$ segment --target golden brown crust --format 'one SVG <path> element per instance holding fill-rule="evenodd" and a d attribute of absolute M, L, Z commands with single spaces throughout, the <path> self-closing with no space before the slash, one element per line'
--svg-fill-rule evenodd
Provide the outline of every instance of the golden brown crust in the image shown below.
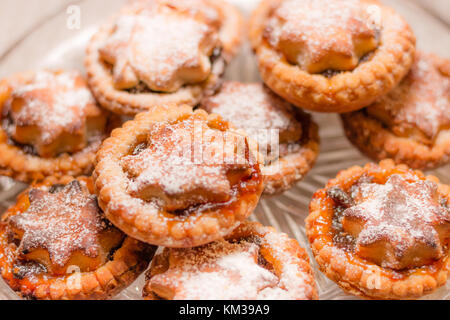
<path fill-rule="evenodd" d="M 431 176 L 426 177 L 419 171 L 414 171 L 403 165 L 396 166 L 392 160 L 384 160 L 378 165 L 368 163 L 364 168 L 356 166 L 340 172 L 335 179 L 330 180 L 325 188 L 316 192 L 310 204 L 310 213 L 306 220 L 306 231 L 314 255 L 321 271 L 334 281 L 344 290 L 349 293 L 366 298 L 377 299 L 414 299 L 430 293 L 446 283 L 450 267 L 450 262 L 447 246 L 446 252 L 442 258 L 429 265 L 400 271 L 385 268 L 361 258 L 351 251 L 338 247 L 333 240 L 335 234 L 331 227 L 334 214 L 334 202 L 327 194 L 327 189 L 334 186 L 347 190 L 364 174 L 384 179 L 394 174 L 417 177 L 418 179 L 432 181 L 438 184 L 438 192 L 449 204 L 450 196 L 450 187 L 439 183 L 438 178 Z"/>
<path fill-rule="evenodd" d="M 258 164 L 254 167 L 252 175 L 242 190 L 237 192 L 237 196 L 232 203 L 206 210 L 198 214 L 189 214 L 182 216 L 167 212 L 153 202 L 147 202 L 130 194 L 127 189 L 129 178 L 120 163 L 120 159 L 130 154 L 130 149 L 140 143 L 139 139 L 147 136 L 152 127 L 159 123 L 164 122 L 170 123 L 196 115 L 205 119 L 217 119 L 219 116 L 207 116 L 205 111 L 201 110 L 193 112 L 189 106 L 169 106 L 156 108 L 154 111 L 138 114 L 133 121 L 126 122 L 122 127 L 113 131 L 110 138 L 106 139 L 97 155 L 97 163 L 93 174 L 100 206 L 104 211 L 109 220 L 120 229 L 131 236 L 146 242 L 171 247 L 188 247 L 201 245 L 215 240 L 229 233 L 245 219 L 253 210 L 256 206 L 263 188 L 263 183 Z M 227 124 L 221 120 L 224 130 L 229 130 Z M 256 146 L 250 146 L 251 152 L 256 152 Z"/>
<path fill-rule="evenodd" d="M 411 72 L 400 85 L 383 98 L 363 110 L 341 115 L 345 132 L 349 140 L 361 151 L 373 159 L 378 160 L 390 158 L 399 163 L 403 163 L 415 169 L 432 169 L 450 162 L 450 129 L 447 124 L 449 119 L 445 109 L 449 104 L 448 92 L 446 92 L 446 77 L 450 77 L 450 60 L 420 53 L 416 57 L 416 62 Z M 379 119 L 378 112 L 386 113 Z M 423 75 L 424 72 L 433 73 L 433 75 Z M 374 115 L 369 113 L 372 108 Z"/>
<path fill-rule="evenodd" d="M 271 195 L 282 192 L 288 189 L 296 182 L 302 179 L 314 164 L 319 152 L 319 144 L 318 127 L 311 116 L 282 99 L 261 83 L 243 83 L 232 81 L 227 81 L 222 86 L 218 93 L 203 99 L 199 106 L 209 112 L 218 114 L 226 120 L 230 122 L 240 129 L 246 131 L 249 136 L 259 143 L 259 149 L 263 156 L 265 165 L 262 169 L 265 182 L 264 194 Z M 272 135 L 276 133 L 276 138 Z"/>
<path fill-rule="evenodd" d="M 2 125 L 0 128 L 0 174 L 11 177 L 17 180 L 25 182 L 39 181 L 48 176 L 62 176 L 66 175 L 75 176 L 90 174 L 92 172 L 95 155 L 101 144 L 101 140 L 106 137 L 112 129 L 120 124 L 120 119 L 115 115 L 108 113 L 108 119 L 107 132 L 104 136 L 89 143 L 87 147 L 73 154 L 63 153 L 56 157 L 50 158 L 43 158 L 33 154 L 25 152 L 21 147 L 12 143 L 8 134 Z M 19 79 L 19 82 L 34 76 L 34 72 L 26 72 L 14 75 L 11 79 L 5 79 L 0 82 L 0 111 L 3 111 L 10 94 L 8 87 L 11 80 Z M 1 115 L 3 121 L 4 115 Z"/>
<path fill-rule="evenodd" d="M 158 93 L 154 92 L 146 93 L 132 93 L 115 89 L 111 72 L 101 60 L 98 50 L 113 28 L 114 18 L 100 28 L 98 32 L 93 36 L 86 50 L 85 65 L 87 73 L 88 82 L 95 97 L 102 106 L 118 114 L 133 115 L 150 109 L 155 106 L 160 106 L 168 104 L 187 104 L 193 106 L 198 103 L 203 96 L 211 91 L 214 91 L 220 83 L 220 77 L 224 70 L 224 64 L 228 63 L 237 52 L 241 41 L 241 34 L 243 27 L 243 20 L 238 10 L 231 5 L 224 1 L 211 1 L 207 0 L 209 4 L 222 13 L 223 18 L 222 25 L 219 34 L 222 46 L 221 59 L 217 59 L 214 64 L 213 62 L 211 75 L 203 83 L 192 85 L 187 85 L 175 92 L 171 93 Z"/>
<path fill-rule="evenodd" d="M 450 75 L 445 74 L 445 69 L 450 67 L 450 60 L 439 57 L 433 54 L 428 54 L 418 51 L 416 54 L 414 63 L 409 73 L 396 88 L 372 104 L 368 106 L 365 110 L 369 116 L 379 120 L 383 125 L 399 136 L 407 136 L 429 145 L 433 144 L 435 140 L 441 131 L 446 129 L 450 129 L 450 115 L 447 110 L 450 106 Z"/>
<path fill-rule="evenodd" d="M 278 233 L 274 228 L 263 226 L 256 222 L 251 222 L 247 221 L 237 228 L 222 241 L 233 243 L 239 243 L 240 240 L 254 240 L 259 247 L 259 254 L 266 262 L 270 267 L 266 266 L 280 279 L 280 286 L 290 294 L 292 299 L 309 300 L 314 300 L 318 299 L 318 295 L 313 271 L 310 265 L 308 256 L 305 250 L 300 246 L 296 240 L 288 238 L 286 234 Z M 168 270 L 171 263 L 167 260 L 171 254 L 176 252 L 176 256 L 184 257 L 190 251 L 196 261 L 195 254 L 199 254 L 198 261 L 201 261 L 202 247 L 194 248 L 195 252 L 190 249 L 171 249 L 167 248 L 160 254 L 156 256 L 150 268 L 147 273 L 147 281 L 143 291 L 143 297 L 147 300 L 156 300 L 161 299 L 152 289 L 152 278 Z M 239 293 L 233 293 L 237 299 L 245 299 L 245 295 L 239 297 Z M 191 294 L 198 294 L 202 295 L 201 291 L 197 292 L 191 292 Z M 211 251 L 214 243 L 207 246 Z M 207 285 L 207 283 L 199 283 L 198 286 Z M 225 282 L 226 275 L 222 274 Z M 217 247 L 220 249 L 220 242 Z M 173 288 L 176 293 L 177 288 Z M 246 290 L 242 288 L 243 293 Z M 293 270 L 296 270 L 295 275 Z"/>
<path fill-rule="evenodd" d="M 11 145 L 7 142 L 8 138 L 4 132 L 0 129 L 0 152 L 2 155 L 0 158 L 0 174 L 11 177 L 14 179 L 25 182 L 39 181 L 50 175 L 69 175 L 78 176 L 92 172 L 95 156 L 95 152 L 100 147 L 101 141 L 91 145 L 89 148 L 71 155 L 64 154 L 56 158 L 45 159 L 25 153 L 18 147 Z"/>
<path fill-rule="evenodd" d="M 406 22 L 391 9 L 383 5 L 379 5 L 382 20 L 381 43 L 367 62 L 362 63 L 351 72 L 342 72 L 330 78 L 317 74 L 310 74 L 293 65 L 289 64 L 263 37 L 267 18 L 281 0 L 263 0 L 252 15 L 250 26 L 250 39 L 257 58 L 261 75 L 264 81 L 270 88 L 290 102 L 299 107 L 321 112 L 346 112 L 359 109 L 370 104 L 396 86 L 407 73 L 413 61 L 415 49 L 415 38 L 413 32 Z"/>
<path fill-rule="evenodd" d="M 288 155 L 280 157 L 277 161 L 269 165 L 264 166 L 262 170 L 264 177 L 265 184 L 264 195 L 273 195 L 285 191 L 293 186 L 297 182 L 303 179 L 306 174 L 311 170 L 315 163 L 319 153 L 319 146 L 320 142 L 317 125 L 311 118 L 311 116 L 304 113 L 302 116 L 303 135 L 300 150 Z"/>
<path fill-rule="evenodd" d="M 88 272 L 82 272 L 68 273 L 64 276 L 36 275 L 33 280 L 26 277 L 17 277 L 13 274 L 14 248 L 9 242 L 5 232 L 6 227 L 5 222 L 8 217 L 13 216 L 24 211 L 28 204 L 28 189 L 19 195 L 16 203 L 3 215 L 0 230 L 0 235 L 1 271 L 2 276 L 9 286 L 21 296 L 28 299 L 51 300 L 94 300 L 107 299 L 115 295 L 132 283 L 147 267 L 157 248 L 126 236 L 119 248 L 115 250 L 111 259 L 95 270 Z M 69 176 L 61 177 L 48 177 L 41 183 L 33 187 L 48 186 L 59 184 L 67 184 L 75 179 Z M 93 190 L 93 181 L 89 178 L 79 176 L 78 180 L 86 185 L 91 193 Z"/>
<path fill-rule="evenodd" d="M 348 139 L 362 152 L 374 160 L 392 159 L 397 163 L 403 163 L 415 169 L 432 169 L 444 165 L 450 161 L 450 131 L 442 132 L 440 136 L 432 146 L 428 145 L 407 137 L 400 137 L 384 127 L 380 121 L 366 115 L 365 111 L 358 111 L 341 115 L 345 133 Z"/>

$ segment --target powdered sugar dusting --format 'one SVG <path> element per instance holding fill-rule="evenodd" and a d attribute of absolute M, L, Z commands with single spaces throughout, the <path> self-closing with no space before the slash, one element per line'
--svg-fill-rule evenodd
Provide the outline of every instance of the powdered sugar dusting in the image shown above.
<path fill-rule="evenodd" d="M 277 130 L 279 134 L 288 131 L 295 132 L 298 139 L 301 135 L 301 126 L 295 118 L 291 105 L 280 98 L 276 96 L 261 84 L 246 84 L 235 82 L 227 82 L 222 86 L 221 90 L 218 94 L 203 101 L 202 107 L 209 112 L 218 114 L 228 121 L 232 123 L 237 127 L 246 131 L 262 147 L 270 146 L 271 142 L 271 138 L 270 134 L 261 134 L 268 129 Z"/>
<path fill-rule="evenodd" d="M 300 289 L 295 286 L 303 284 L 303 276 L 288 263 L 281 278 L 277 277 L 274 273 L 258 264 L 259 246 L 254 243 L 242 240 L 238 243 L 232 243 L 222 240 L 197 248 L 182 250 L 171 250 L 173 257 L 172 261 L 179 261 L 165 273 L 157 275 L 150 280 L 152 285 L 160 285 L 175 288 L 173 299 L 217 299 L 228 300 L 247 299 L 251 300 L 274 299 L 298 299 L 303 297 L 298 295 Z"/>
<path fill-rule="evenodd" d="M 394 249 L 396 259 L 403 257 L 411 247 L 417 243 L 421 243 L 426 246 L 435 249 L 440 247 L 439 235 L 436 227 L 450 224 L 450 212 L 440 205 L 437 193 L 437 185 L 433 182 L 421 180 L 409 181 L 398 175 L 392 175 L 385 184 L 367 183 L 362 183 L 352 192 L 352 196 L 355 201 L 356 205 L 347 209 L 343 212 L 344 219 L 348 218 L 361 224 L 361 230 L 357 237 L 357 244 L 366 246 L 381 241 L 388 241 Z"/>
<path fill-rule="evenodd" d="M 313 64 L 322 62 L 331 63 L 330 57 L 335 54 L 339 58 L 346 57 L 351 59 L 352 68 L 356 67 L 358 60 L 356 53 L 357 39 L 370 39 L 375 40 L 376 34 L 376 26 L 364 4 L 357 0 L 286 0 L 281 2 L 280 6 L 275 10 L 274 17 L 269 21 L 267 30 L 270 34 L 268 38 L 271 44 L 283 51 L 289 61 L 297 64 L 311 72 L 320 72 L 325 70 L 316 70 Z M 375 41 L 369 51 L 374 49 Z M 343 66 L 346 70 L 350 66 Z M 337 68 L 334 70 L 342 70 Z"/>
<path fill-rule="evenodd" d="M 129 182 L 128 191 L 149 200 L 153 198 L 165 198 L 165 204 L 175 208 L 184 208 L 192 204 L 204 203 L 210 201 L 227 201 L 231 196 L 231 186 L 227 176 L 232 170 L 239 170 L 244 171 L 250 168 L 250 164 L 245 154 L 235 154 L 235 138 L 240 139 L 245 146 L 245 138 L 231 133 L 209 128 L 205 122 L 197 120 L 193 117 L 173 124 L 162 122 L 154 125 L 149 134 L 149 146 L 137 154 L 124 157 L 121 161 L 124 168 L 132 178 Z"/>
<path fill-rule="evenodd" d="M 259 291 L 268 287 L 274 287 L 277 283 L 277 277 L 269 271 L 259 266 L 256 262 L 256 255 L 258 249 L 256 245 L 248 245 L 248 252 L 237 248 L 229 252 L 225 255 L 219 255 L 210 260 L 216 261 L 203 261 L 201 262 L 213 264 L 210 268 L 217 268 L 217 271 L 209 272 L 200 272 L 204 265 L 199 268 L 199 272 L 191 272 L 188 270 L 182 274 L 182 290 L 178 293 L 181 297 L 198 298 L 205 297 L 208 299 L 239 299 L 244 297 L 248 299 L 258 299 Z M 214 251 L 218 249 L 213 245 L 207 249 Z"/>
<path fill-rule="evenodd" d="M 157 0 L 169 6 L 175 7 L 181 11 L 188 12 L 191 16 L 195 16 L 206 20 L 210 24 L 219 27 L 221 23 L 221 17 L 217 9 L 209 4 L 208 1 L 200 0 Z"/>
<path fill-rule="evenodd" d="M 411 125 L 421 130 L 429 139 L 434 140 L 438 135 L 441 128 L 450 126 L 450 78 L 441 74 L 434 64 L 433 56 L 418 52 L 416 56 L 416 60 L 409 74 L 398 87 L 369 108 L 375 111 L 380 110 L 388 113 L 388 117 L 392 120 L 395 125 L 404 126 L 407 131 Z"/>
<path fill-rule="evenodd" d="M 31 189 L 30 194 L 30 207 L 24 212 L 11 217 L 8 223 L 24 232 L 19 249 L 21 252 L 41 248 L 48 250 L 52 263 L 60 266 L 64 266 L 74 251 L 81 250 L 90 257 L 97 257 L 99 248 L 98 235 L 106 226 L 100 215 L 100 212 L 94 197 L 82 191 L 81 185 L 75 180 L 57 192 L 52 193 L 42 189 Z"/>
<path fill-rule="evenodd" d="M 291 252 L 286 250 L 273 250 L 273 255 L 278 261 L 282 261 L 282 266 L 281 273 L 279 276 L 279 285 L 286 290 L 290 294 L 291 298 L 304 300 L 312 296 L 313 286 L 313 281 L 311 281 L 311 275 L 309 274 L 299 266 L 300 258 Z M 285 233 L 269 232 L 264 237 L 262 243 L 267 245 L 272 248 L 284 248 L 289 247 L 288 242 L 291 241 Z"/>
<path fill-rule="evenodd" d="M 11 95 L 12 99 L 22 99 L 23 103 L 19 109 L 11 110 L 11 116 L 15 125 L 20 126 L 36 126 L 40 128 L 40 133 L 43 143 L 49 143 L 58 134 L 64 130 L 69 131 L 72 129 L 80 127 L 80 122 L 84 121 L 86 108 L 90 105 L 95 105 L 95 101 L 87 87 L 79 84 L 80 76 L 77 72 L 65 72 L 56 74 L 49 71 L 41 71 L 36 73 L 32 80 L 25 84 L 15 84 Z"/>
<path fill-rule="evenodd" d="M 212 67 L 208 57 L 219 40 L 213 28 L 188 12 L 178 11 L 172 7 L 163 5 L 157 1 L 151 5 L 135 11 L 131 10 L 117 19 L 113 33 L 100 49 L 102 56 L 114 64 L 114 76 L 117 85 L 127 88 L 135 86 L 141 81 L 154 91 L 163 91 L 172 92 L 180 88 L 184 84 L 204 81 L 210 73 Z"/>

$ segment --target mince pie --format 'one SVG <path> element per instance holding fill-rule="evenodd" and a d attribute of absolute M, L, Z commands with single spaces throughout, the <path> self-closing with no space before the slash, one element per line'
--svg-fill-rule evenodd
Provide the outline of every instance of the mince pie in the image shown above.
<path fill-rule="evenodd" d="M 257 151 L 256 143 L 243 134 L 233 129 L 217 115 L 208 115 L 203 109 L 193 112 L 191 106 L 183 105 L 156 108 L 151 112 L 138 114 L 135 119 L 124 124 L 122 128 L 116 129 L 104 143 L 97 155 L 97 163 L 94 174 L 100 205 L 109 220 L 128 235 L 152 244 L 170 247 L 188 247 L 201 245 L 215 240 L 229 233 L 251 214 L 257 203 L 263 189 L 263 180 L 260 168 L 260 156 Z"/>
<path fill-rule="evenodd" d="M 200 107 L 212 113 L 218 114 L 225 120 L 230 122 L 237 127 L 246 131 L 259 145 L 259 149 L 264 158 L 264 165 L 262 169 L 265 182 L 264 194 L 272 194 L 286 190 L 296 182 L 302 179 L 315 163 L 319 150 L 318 126 L 311 120 L 311 117 L 299 109 L 294 107 L 273 93 L 265 86 L 257 83 L 249 84 L 234 82 L 228 82 L 223 84 L 219 93 L 214 96 L 208 97 L 203 100 Z"/>
<path fill-rule="evenodd" d="M 0 81 L 0 107 L 1 111 L 0 142 L 0 174 L 8 176 L 27 182 L 38 180 L 51 175 L 75 175 L 88 174 L 92 171 L 95 154 L 104 138 L 108 135 L 112 126 L 118 125 L 119 118 L 98 107 L 84 80 L 78 72 L 72 71 L 39 71 L 18 74 Z"/>
<path fill-rule="evenodd" d="M 286 234 L 279 233 L 270 227 L 266 227 L 254 222 L 245 222 L 224 239 L 218 240 L 200 247 L 179 249 L 166 248 L 159 254 L 155 256 L 150 269 L 147 273 L 147 281 L 143 293 L 145 300 L 207 300 L 211 299 L 222 300 L 304 300 L 317 299 L 317 292 L 312 269 L 309 264 L 309 259 L 304 249 L 300 247 L 297 241 L 289 238 Z"/>
<path fill-rule="evenodd" d="M 413 61 L 415 49 L 415 38 L 409 25 L 393 10 L 373 0 L 262 0 L 251 18 L 250 38 L 259 63 L 259 69 L 264 82 L 275 92 L 298 107 L 323 112 L 346 112 L 359 109 L 368 105 L 394 88 L 407 73 Z"/>
<path fill-rule="evenodd" d="M 241 14 L 232 6 L 223 0 L 139 0 L 125 6 L 122 11 L 96 33 L 88 46 L 85 62 L 89 83 L 94 94 L 102 106 L 117 113 L 130 115 L 145 111 L 154 106 L 170 103 L 195 105 L 203 95 L 216 89 L 226 66 L 238 49 L 242 30 Z"/>
<path fill-rule="evenodd" d="M 49 177 L 40 184 L 34 185 L 19 195 L 16 204 L 9 208 L 2 218 L 0 224 L 0 267 L 2 277 L 12 289 L 24 298 L 56 300 L 79 299 L 105 299 L 114 295 L 133 282 L 146 268 L 154 253 L 156 248 L 128 237 L 109 223 L 104 217 L 97 204 L 96 197 L 93 193 L 93 180 L 85 177 L 74 178 L 65 176 L 60 178 Z"/>
<path fill-rule="evenodd" d="M 450 60 L 438 57 L 434 55 L 418 52 L 413 66 L 407 77 L 401 82 L 399 86 L 373 104 L 362 110 L 341 115 L 346 134 L 350 141 L 364 153 L 376 160 L 391 158 L 400 163 L 404 163 L 415 169 L 430 169 L 448 163 L 450 159 Z"/>
<path fill-rule="evenodd" d="M 450 186 L 439 183 L 436 177 L 423 175 L 420 171 L 414 171 L 405 165 L 396 166 L 392 160 L 383 160 L 379 165 L 367 164 L 364 168 L 356 167 L 340 172 L 336 178 L 329 181 L 325 188 L 316 192 L 310 205 L 310 214 L 306 221 L 306 230 L 314 255 L 321 271 L 349 293 L 368 298 L 381 299 L 409 299 L 418 298 L 433 291 L 446 283 L 450 267 L 449 251 L 450 237 Z"/>

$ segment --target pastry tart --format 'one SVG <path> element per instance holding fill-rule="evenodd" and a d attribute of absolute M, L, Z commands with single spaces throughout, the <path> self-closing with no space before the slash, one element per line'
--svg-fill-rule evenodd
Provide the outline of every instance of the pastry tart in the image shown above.
<path fill-rule="evenodd" d="M 306 221 L 306 230 L 312 250 L 321 271 L 349 293 L 367 298 L 380 299 L 409 299 L 418 298 L 433 291 L 446 283 L 450 268 L 449 250 L 450 236 L 450 186 L 439 183 L 436 177 L 423 175 L 420 171 L 414 171 L 405 165 L 397 165 L 391 160 L 383 160 L 379 165 L 367 164 L 364 168 L 354 167 L 340 172 L 336 178 L 329 181 L 325 188 L 316 192 L 310 205 L 310 214 Z"/>
<path fill-rule="evenodd" d="M 199 247 L 182 249 L 166 248 L 160 254 L 156 255 L 147 274 L 147 281 L 143 290 L 143 297 L 148 300 L 157 300 L 161 299 L 172 300 L 260 300 L 264 299 L 279 300 L 304 300 L 317 299 L 318 295 L 312 269 L 309 264 L 309 257 L 296 241 L 270 227 L 265 227 L 255 222 L 245 222 L 225 238 Z"/>
<path fill-rule="evenodd" d="M 350 141 L 365 154 L 374 159 L 392 158 L 399 163 L 404 163 L 415 169 L 430 169 L 450 162 L 450 60 L 419 52 L 416 56 L 415 62 L 410 72 L 400 85 L 387 95 L 365 109 L 342 115 L 345 132 Z"/>
<path fill-rule="evenodd" d="M 2 277 L 11 288 L 24 298 L 53 300 L 82 299 L 105 299 L 116 294 L 134 281 L 146 268 L 157 248 L 128 237 L 109 223 L 97 205 L 96 197 L 93 193 L 93 183 L 91 178 L 82 177 L 76 178 L 65 176 L 60 178 L 49 177 L 39 184 L 34 185 L 19 195 L 16 202 L 2 217 L 0 225 L 0 267 Z"/>
<path fill-rule="evenodd" d="M 37 71 L 17 74 L 9 78 L 0 81 L 0 115 L 1 119 L 0 134 L 0 174 L 8 176 L 27 182 L 38 180 L 51 175 L 74 175 L 88 174 L 92 171 L 95 154 L 104 138 L 108 135 L 112 127 L 118 125 L 119 118 L 98 107 L 84 80 L 78 72 L 72 71 Z"/>
<path fill-rule="evenodd" d="M 251 214 L 257 203 L 263 189 L 263 183 L 256 143 L 249 139 L 243 134 L 231 128 L 229 124 L 216 115 L 208 115 L 203 109 L 193 112 L 191 106 L 183 105 L 156 108 L 150 112 L 138 114 L 135 119 L 124 124 L 122 128 L 114 130 L 111 137 L 106 140 L 97 155 L 97 164 L 94 171 L 95 181 L 99 196 L 99 204 L 110 221 L 130 236 L 152 244 L 170 247 L 189 247 L 201 245 L 215 240 L 229 233 Z"/>
<path fill-rule="evenodd" d="M 225 82 L 218 94 L 205 98 L 199 106 L 209 112 L 218 114 L 237 127 L 246 131 L 259 145 L 259 150 L 264 158 L 264 165 L 262 169 L 265 182 L 264 194 L 274 194 L 285 190 L 304 177 L 314 164 L 319 151 L 318 127 L 307 114 L 277 96 L 262 84 L 256 83 L 247 84 L 235 82 Z"/>
<path fill-rule="evenodd" d="M 415 37 L 410 27 L 396 12 L 374 0 L 262 0 L 251 17 L 250 37 L 258 62 L 261 75 L 265 83 L 275 92 L 298 107 L 321 112 L 346 112 L 356 110 L 368 105 L 394 88 L 407 73 L 413 61 L 415 46 Z"/>
<path fill-rule="evenodd" d="M 231 5 L 221 0 L 137 0 L 124 7 L 122 11 L 101 28 L 93 37 L 87 48 L 87 55 L 85 61 L 89 83 L 95 96 L 102 106 L 116 113 L 131 115 L 147 110 L 152 107 L 170 103 L 196 105 L 202 96 L 215 90 L 220 84 L 220 79 L 225 70 L 226 65 L 236 53 L 240 43 L 243 23 L 239 12 Z"/>

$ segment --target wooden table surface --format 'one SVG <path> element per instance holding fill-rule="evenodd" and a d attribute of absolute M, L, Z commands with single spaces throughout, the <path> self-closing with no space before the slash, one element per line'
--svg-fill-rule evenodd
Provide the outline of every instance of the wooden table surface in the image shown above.
<path fill-rule="evenodd" d="M 0 11 L 0 56 L 22 37 L 38 25 L 42 21 L 60 11 L 65 10 L 68 6 L 77 2 L 76 0 L 1 0 Z M 450 0 L 411 0 L 419 5 L 444 22 L 450 27 Z M 109 2 L 105 0 L 105 3 Z"/>

